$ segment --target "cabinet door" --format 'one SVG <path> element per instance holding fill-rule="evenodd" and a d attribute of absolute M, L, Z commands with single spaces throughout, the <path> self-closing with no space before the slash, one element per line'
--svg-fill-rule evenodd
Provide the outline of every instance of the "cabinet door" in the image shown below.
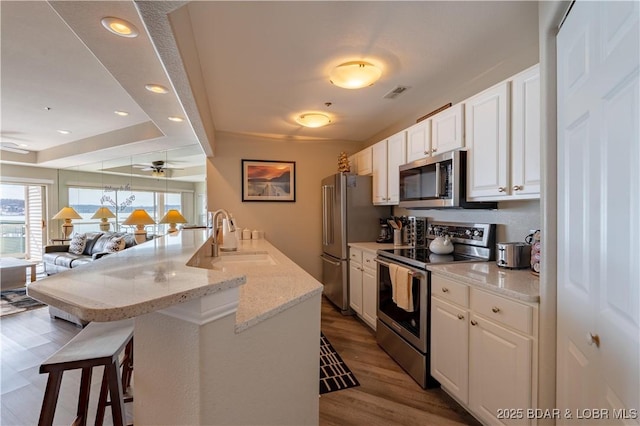
<path fill-rule="evenodd" d="M 445 388 L 460 401 L 466 404 L 468 400 L 468 344 L 469 334 L 468 311 L 445 302 L 432 296 L 431 321 L 431 374 Z"/>
<path fill-rule="evenodd" d="M 470 322 L 469 373 L 469 407 L 485 424 L 531 424 L 530 420 L 523 419 L 517 420 L 500 420 L 496 417 L 499 409 L 512 408 L 520 408 L 525 411 L 532 406 L 532 339 L 508 329 L 472 313 Z"/>
<path fill-rule="evenodd" d="M 388 158 L 387 162 L 388 166 L 387 177 L 387 203 L 397 205 L 399 202 L 399 166 L 406 163 L 406 132 L 403 131 L 392 136 L 388 140 Z"/>
<path fill-rule="evenodd" d="M 429 119 L 418 123 L 412 126 L 407 129 L 407 162 L 410 162 L 430 156 L 431 144 L 431 120 Z"/>
<path fill-rule="evenodd" d="M 456 149 L 465 147 L 463 104 L 459 103 L 435 115 L 431 119 L 432 133 L 430 154 L 433 156 Z"/>
<path fill-rule="evenodd" d="M 482 197 L 489 197 L 497 198 L 508 195 L 509 133 L 508 135 L 509 82 L 504 82 L 485 91 L 471 98 L 465 102 L 465 116 L 466 138 L 468 151 L 467 162 L 467 185 L 469 198 Z"/>
<path fill-rule="evenodd" d="M 357 158 L 357 175 L 368 175 L 372 173 L 372 147 L 367 147 L 361 151 L 356 154 Z"/>
<path fill-rule="evenodd" d="M 388 202 L 387 191 L 387 140 L 379 142 L 372 146 L 372 169 L 373 177 L 372 184 L 373 204 L 385 204 Z"/>
<path fill-rule="evenodd" d="M 377 274 L 375 269 L 363 268 L 362 275 L 362 318 L 367 324 L 375 330 L 376 329 L 377 309 Z"/>
<path fill-rule="evenodd" d="M 539 64 L 515 76 L 512 81 L 512 130 L 511 153 L 511 194 L 516 197 L 531 198 L 532 195 L 539 196 L 540 190 L 541 174 L 540 151 L 540 81 Z"/>
<path fill-rule="evenodd" d="M 349 265 L 349 297 L 350 306 L 357 314 L 362 314 L 362 268 L 361 264 L 350 260 Z"/>

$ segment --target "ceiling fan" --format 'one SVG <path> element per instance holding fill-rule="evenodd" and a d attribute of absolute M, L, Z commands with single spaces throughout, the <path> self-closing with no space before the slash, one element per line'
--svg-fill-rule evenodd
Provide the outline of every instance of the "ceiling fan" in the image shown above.
<path fill-rule="evenodd" d="M 184 170 L 173 165 L 161 160 L 157 161 L 153 161 L 149 164 L 134 164 L 133 167 L 141 170 L 142 171 L 150 171 L 153 177 L 160 177 L 165 176 L 166 169 L 179 170 Z"/>

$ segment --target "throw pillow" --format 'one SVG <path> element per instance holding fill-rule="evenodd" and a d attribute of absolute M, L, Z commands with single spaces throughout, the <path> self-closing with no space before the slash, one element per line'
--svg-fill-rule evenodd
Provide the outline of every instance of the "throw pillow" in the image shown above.
<path fill-rule="evenodd" d="M 120 251 L 124 249 L 125 247 L 125 242 L 124 237 L 114 237 L 109 240 L 105 246 L 104 251 L 109 252 L 111 253 Z"/>
<path fill-rule="evenodd" d="M 86 234 L 76 234 L 72 238 L 69 247 L 69 252 L 73 254 L 81 255 L 83 252 L 86 245 L 87 239 Z"/>

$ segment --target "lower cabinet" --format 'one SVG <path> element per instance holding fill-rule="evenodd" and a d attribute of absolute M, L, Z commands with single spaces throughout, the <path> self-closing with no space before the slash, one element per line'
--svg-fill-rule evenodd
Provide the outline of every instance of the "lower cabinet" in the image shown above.
<path fill-rule="evenodd" d="M 374 260 L 377 254 L 357 248 L 350 247 L 350 267 L 349 286 L 350 306 L 365 323 L 375 330 L 376 329 L 377 309 L 377 271 Z"/>
<path fill-rule="evenodd" d="M 536 420 L 529 410 L 535 408 L 537 403 L 537 323 L 538 309 L 536 304 L 525 304 L 433 274 L 432 279 L 431 335 L 431 375 L 440 382 L 444 389 L 483 423 L 489 425 L 523 424 L 530 425 L 536 424 Z"/>

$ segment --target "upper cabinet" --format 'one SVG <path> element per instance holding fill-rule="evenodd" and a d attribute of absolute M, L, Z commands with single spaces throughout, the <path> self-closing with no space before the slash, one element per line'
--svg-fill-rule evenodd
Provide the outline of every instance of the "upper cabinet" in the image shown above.
<path fill-rule="evenodd" d="M 463 103 L 459 103 L 431 117 L 431 126 L 432 130 L 430 156 L 433 156 L 460 148 L 465 146 L 464 126 Z"/>
<path fill-rule="evenodd" d="M 431 155 L 431 119 L 427 119 L 413 125 L 407 129 L 407 162 L 411 162 Z"/>
<path fill-rule="evenodd" d="M 377 205 L 397 205 L 399 202 L 399 166 L 406 163 L 406 131 L 402 131 L 394 135 L 383 141 L 374 144 L 372 148 L 373 166 L 373 203 Z"/>
<path fill-rule="evenodd" d="M 464 147 L 464 125 L 463 104 L 459 103 L 431 117 L 412 126 L 407 129 L 407 162 L 418 160 L 426 157 L 435 156 L 450 151 Z"/>
<path fill-rule="evenodd" d="M 465 134 L 468 153 L 467 160 L 467 198 L 471 200 L 497 201 L 515 199 L 539 198 L 540 188 L 540 100 L 539 67 L 536 65 L 497 85 L 492 87 L 465 101 Z"/>
<path fill-rule="evenodd" d="M 356 154 L 357 160 L 357 167 L 356 171 L 358 175 L 369 175 L 373 173 L 372 164 L 372 148 L 373 147 L 369 146 Z"/>

